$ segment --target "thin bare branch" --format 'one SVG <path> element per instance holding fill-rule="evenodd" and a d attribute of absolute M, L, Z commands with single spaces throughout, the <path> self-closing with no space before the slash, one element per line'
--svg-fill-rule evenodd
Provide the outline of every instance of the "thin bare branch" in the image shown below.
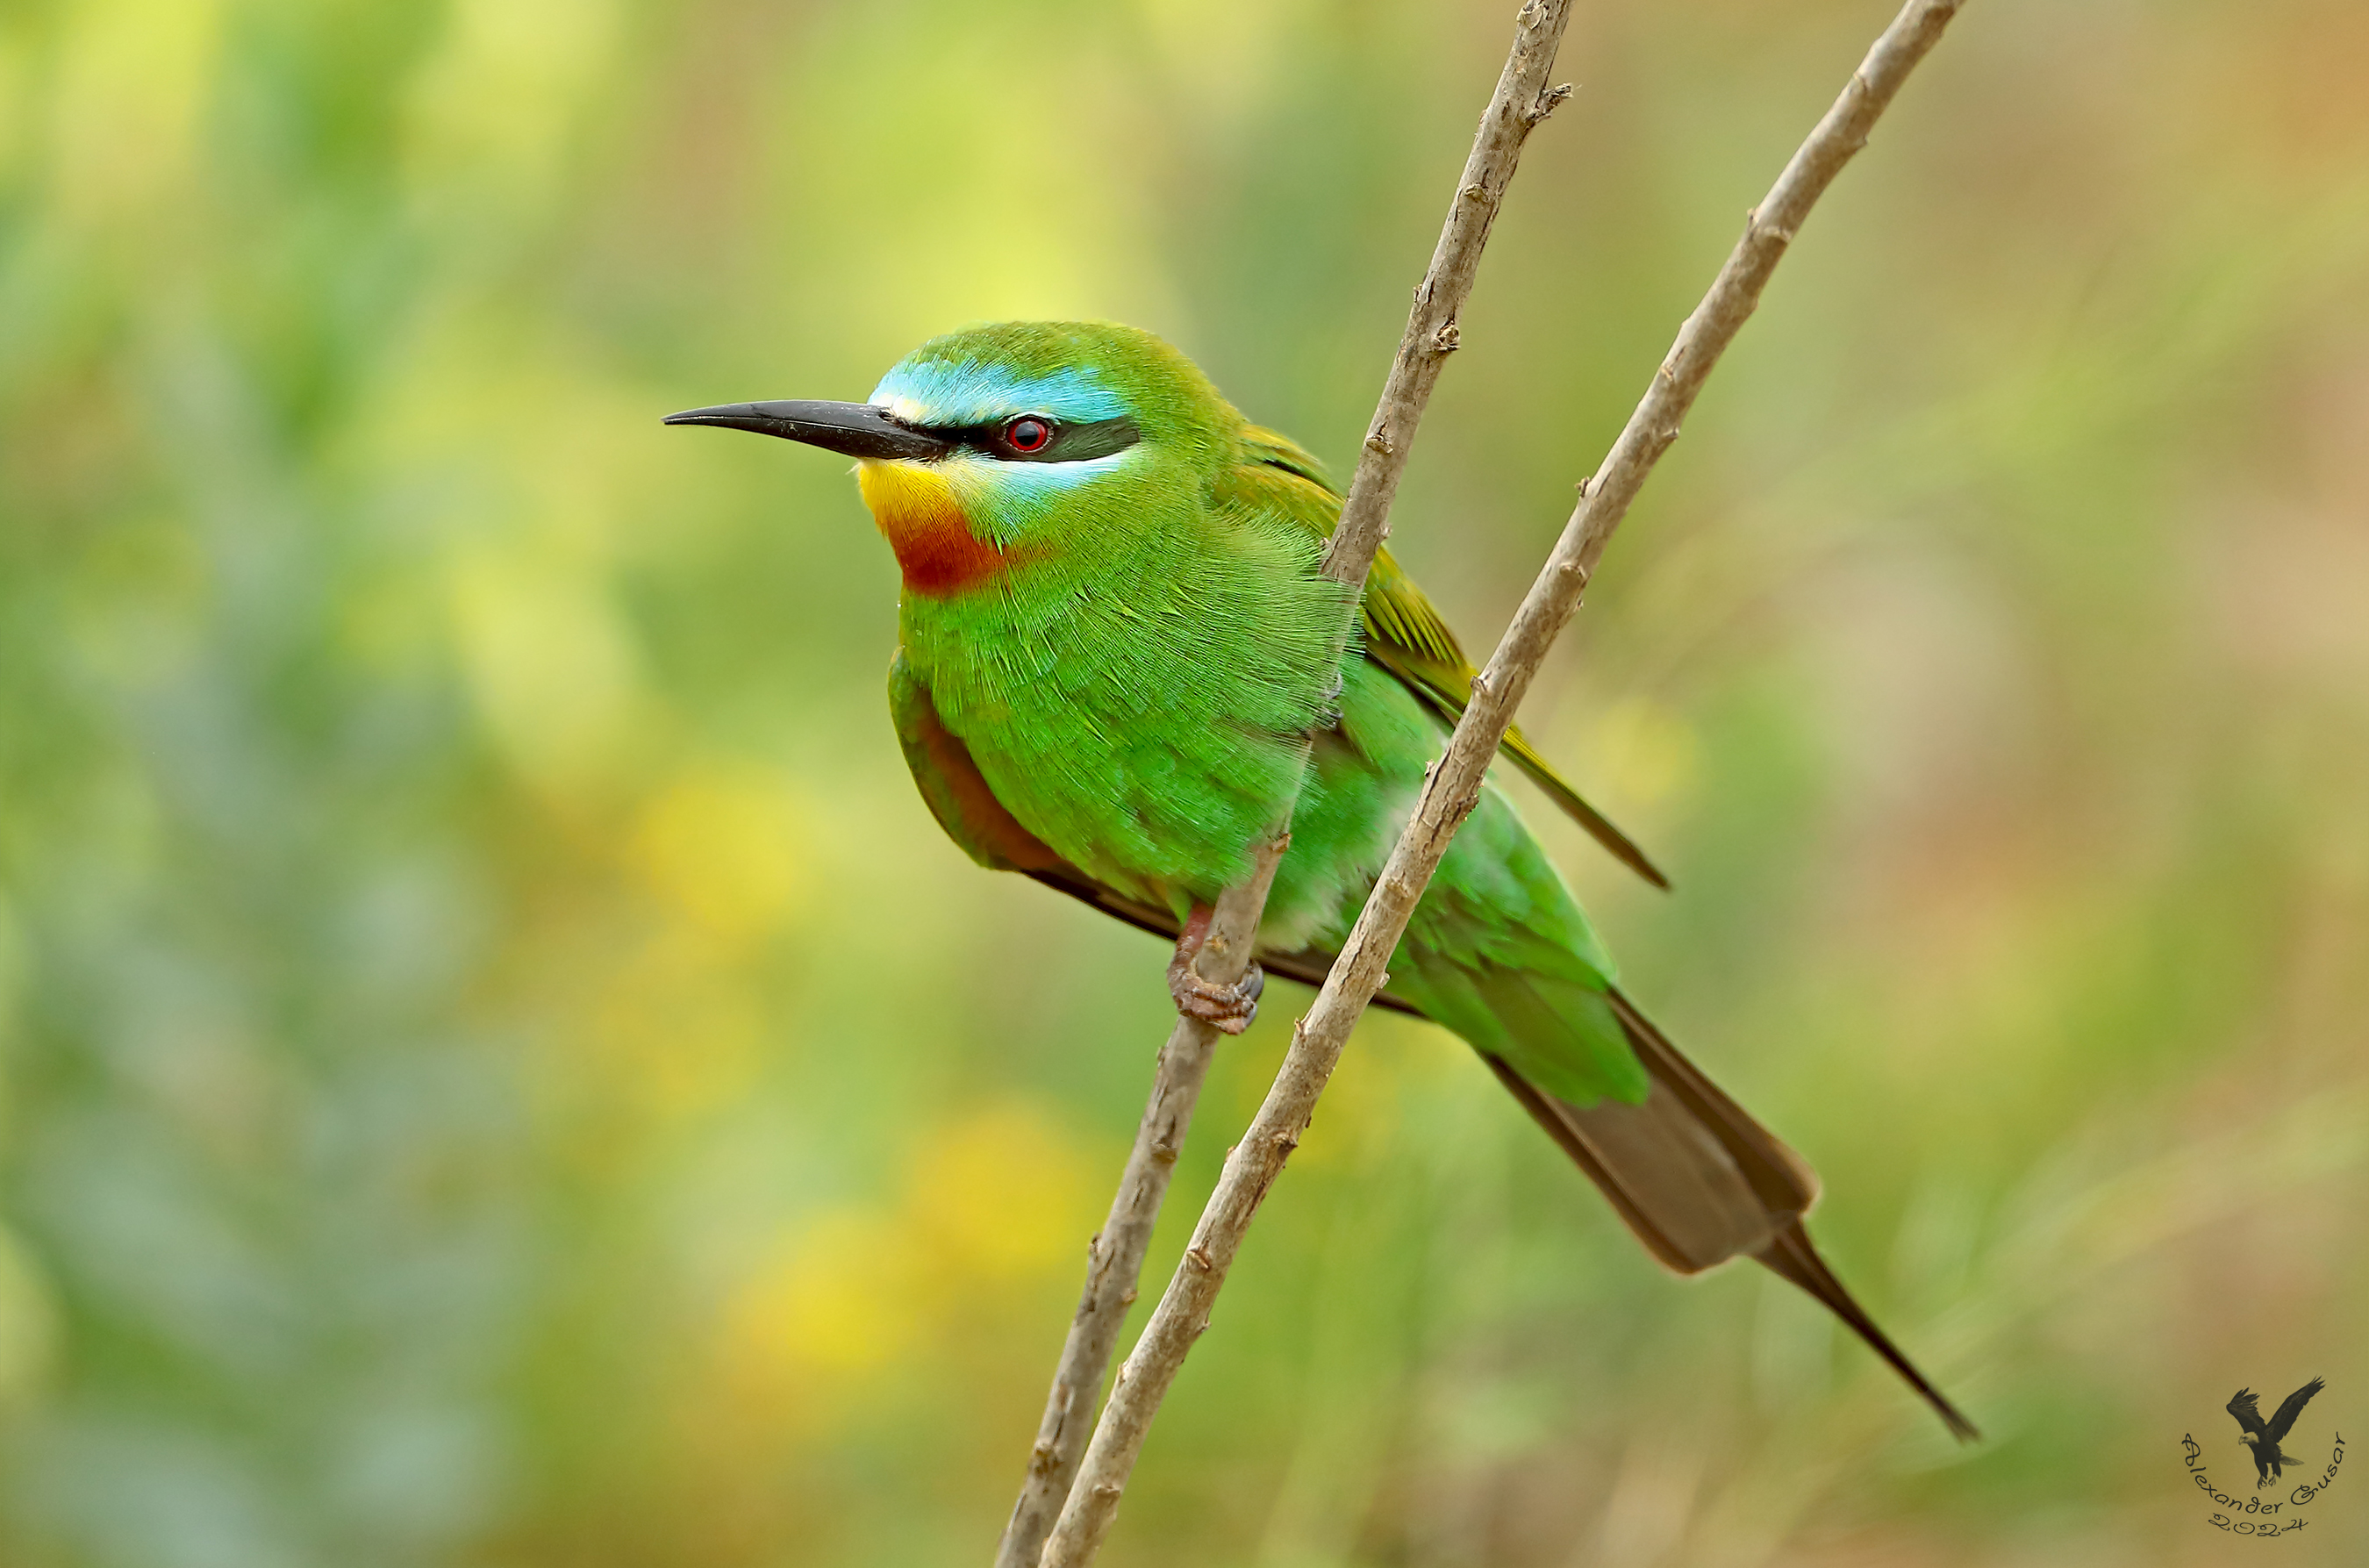
<path fill-rule="evenodd" d="M 1210 1310 L 1257 1208 L 1298 1142 L 1355 1024 L 1385 979 L 1385 966 L 1457 828 L 1476 804 L 1491 760 L 1546 651 L 1576 608 L 1600 551 L 1678 428 L 1716 360 L 1751 313 L 1770 273 L 1819 195 L 1857 150 L 1909 72 L 1935 42 L 1963 0 L 1911 0 L 1872 48 L 1837 100 L 1780 176 L 1706 297 L 1688 319 L 1611 452 L 1587 485 L 1554 550 L 1482 675 L 1443 760 L 1432 769 L 1416 808 L 1310 1013 L 1301 1020 L 1268 1097 L 1227 1163 L 1182 1261 L 1117 1380 L 1042 1562 L 1043 1568 L 1080 1568 L 1096 1554 L 1156 1412 L 1192 1345 L 1208 1326 Z"/>
<path fill-rule="evenodd" d="M 1387 532 L 1388 514 L 1424 411 L 1447 358 L 1459 343 L 1458 313 L 1469 296 L 1491 228 L 1528 134 L 1569 96 L 1571 88 L 1546 84 L 1569 16 L 1568 0 L 1525 0 L 1505 67 L 1483 115 L 1363 446 L 1350 491 L 1323 557 L 1322 572 L 1343 584 L 1361 585 Z M 1089 1436 L 1085 1418 L 1136 1288 L 1146 1247 L 1218 1034 L 1206 1023 L 1181 1017 L 1161 1056 L 1152 1094 L 1104 1231 L 1092 1243 L 1086 1285 L 1057 1370 L 1020 1496 L 998 1547 L 996 1568 L 1031 1568 L 1065 1505 Z M 1194 970 L 1207 980 L 1233 985 L 1246 974 L 1275 866 L 1287 841 L 1295 799 L 1283 801 L 1252 878 L 1220 897 Z M 1344 619 L 1334 658 L 1345 649 L 1354 614 Z"/>
<path fill-rule="evenodd" d="M 1028 1568 L 1053 1527 L 1090 1433 L 1095 1400 L 1127 1307 L 1134 1301 L 1142 1262 L 1219 1034 L 1212 1024 L 1181 1015 L 1158 1058 L 1153 1088 L 1105 1224 L 1089 1243 L 1089 1268 L 1079 1306 L 1065 1342 L 1030 1461 L 1028 1476 L 999 1545 L 996 1568 Z"/>
<path fill-rule="evenodd" d="M 1062 1349 L 1024 1485 L 998 1547 L 996 1568 L 1033 1568 L 1059 1514 L 1091 1433 L 1094 1405 L 1127 1311 L 1134 1300 L 1146 1252 L 1219 1036 L 1213 1024 L 1180 1014 L 1157 1060 L 1154 1083 L 1105 1223 L 1088 1246 L 1089 1266 L 1079 1306 Z M 1250 961 L 1249 941 L 1288 838 L 1280 838 L 1264 847 L 1252 877 L 1219 905 L 1195 967 L 1206 978 L 1230 984 L 1240 981 Z"/>
<path fill-rule="evenodd" d="M 1388 516 L 1429 397 L 1447 359 L 1460 343 L 1459 311 L 1471 292 L 1482 254 L 1529 133 L 1571 95 L 1571 87 L 1546 86 L 1570 14 L 1566 0 L 1529 0 L 1517 13 L 1515 37 L 1494 92 L 1483 114 L 1427 271 L 1414 292 L 1413 308 L 1359 457 L 1347 499 L 1325 554 L 1323 571 L 1339 582 L 1360 585 L 1388 532 Z"/>

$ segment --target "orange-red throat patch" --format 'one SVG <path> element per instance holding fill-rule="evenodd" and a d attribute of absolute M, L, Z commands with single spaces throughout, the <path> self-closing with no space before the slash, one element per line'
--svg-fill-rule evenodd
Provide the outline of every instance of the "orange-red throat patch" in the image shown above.
<path fill-rule="evenodd" d="M 995 578 L 1013 563 L 996 545 L 975 535 L 954 489 L 941 475 L 916 462 L 864 460 L 857 467 L 860 492 L 898 560 L 907 589 L 930 597 L 944 597 Z"/>

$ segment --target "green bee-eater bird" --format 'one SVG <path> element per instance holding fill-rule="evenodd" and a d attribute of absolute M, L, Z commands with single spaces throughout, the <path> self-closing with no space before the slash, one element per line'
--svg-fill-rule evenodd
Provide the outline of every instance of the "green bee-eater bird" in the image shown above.
<path fill-rule="evenodd" d="M 888 679 L 895 729 L 922 797 L 946 833 L 982 866 L 1022 873 L 1179 944 L 1170 978 L 1180 1006 L 1238 1033 L 1255 1003 L 1258 978 L 1221 991 L 1188 971 L 1215 898 L 1244 876 L 1313 735 L 1313 751 L 1257 943 L 1265 968 L 1318 984 L 1359 911 L 1467 695 L 1474 671 L 1432 604 L 1383 551 L 1363 590 L 1361 635 L 1335 685 L 1329 663 L 1347 591 L 1318 574 L 1319 555 L 1343 504 L 1317 461 L 1288 439 L 1248 422 L 1185 357 L 1149 333 L 1111 324 L 1015 323 L 933 338 L 891 370 L 866 403 L 763 402 L 696 409 L 668 419 L 772 434 L 857 458 L 858 486 L 903 572 L 898 647 Z M 1974 1430 L 1862 1311 L 1822 1262 L 1800 1222 L 1818 1191 L 1809 1166 L 1695 1069 L 1618 989 L 1614 961 L 1509 800 L 1491 786 L 1451 844 L 1395 954 L 1380 1004 L 1434 1020 L 1464 1038 L 1597 1186 L 1654 1257 L 1682 1274 L 1750 1255 L 1826 1304 L 1917 1390 L 1961 1436 Z M 1660 874 L 1512 731 L 1505 752 L 1614 854 L 1658 883 Z"/>

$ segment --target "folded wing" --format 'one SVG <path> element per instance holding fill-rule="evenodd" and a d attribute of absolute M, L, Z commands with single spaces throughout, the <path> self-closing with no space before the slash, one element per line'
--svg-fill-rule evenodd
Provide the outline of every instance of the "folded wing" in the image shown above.
<path fill-rule="evenodd" d="M 1462 715 L 1477 670 L 1466 657 L 1454 635 L 1421 589 L 1385 549 L 1379 553 L 1368 575 L 1362 606 L 1366 657 L 1389 672 L 1452 726 Z M 1214 500 L 1253 506 L 1288 519 L 1321 536 L 1328 536 L 1338 519 L 1342 499 L 1313 456 L 1276 432 L 1253 429 L 1245 440 L 1255 461 L 1230 471 Z M 1507 730 L 1501 750 L 1611 855 L 1656 887 L 1667 888 L 1667 878 L 1635 842 L 1595 808 L 1555 772 L 1516 727 Z"/>

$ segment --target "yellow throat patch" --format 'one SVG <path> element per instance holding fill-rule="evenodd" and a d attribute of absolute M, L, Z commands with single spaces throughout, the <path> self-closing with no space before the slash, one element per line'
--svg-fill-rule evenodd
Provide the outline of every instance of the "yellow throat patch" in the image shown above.
<path fill-rule="evenodd" d="M 1010 566 L 1007 556 L 991 544 L 976 537 L 951 484 L 930 465 L 907 460 L 866 460 L 858 462 L 857 475 L 861 495 L 898 558 L 907 589 L 930 597 L 944 597 L 990 579 Z"/>

